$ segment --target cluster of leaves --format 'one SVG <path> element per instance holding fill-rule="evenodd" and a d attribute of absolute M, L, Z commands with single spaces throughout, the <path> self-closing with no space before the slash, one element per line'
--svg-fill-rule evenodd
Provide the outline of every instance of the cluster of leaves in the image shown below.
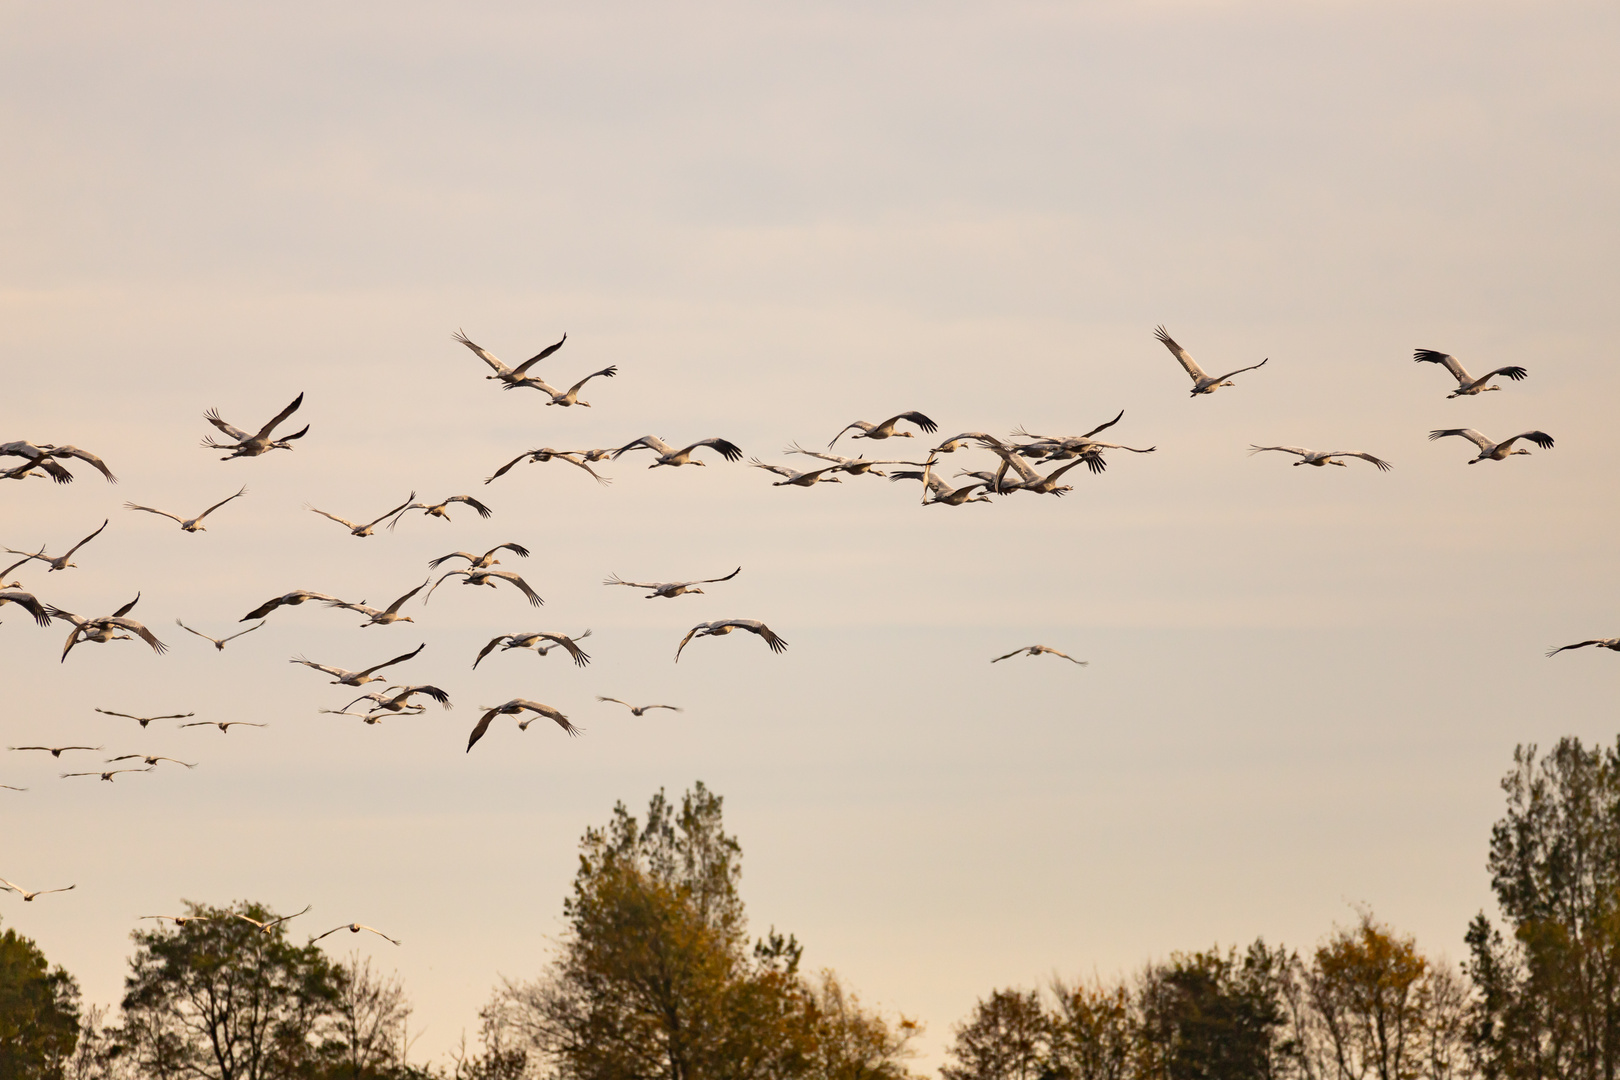
<path fill-rule="evenodd" d="M 59 1080 L 77 1048 L 80 1022 L 79 989 L 71 976 L 59 967 L 52 970 L 35 943 L 9 929 L 0 938 L 0 1076 L 12 1080 Z"/>
<path fill-rule="evenodd" d="M 1608 1080 L 1620 1073 L 1620 747 L 1586 747 L 1577 739 L 1565 738 L 1542 759 L 1533 745 L 1517 749 L 1514 768 L 1503 780 L 1508 813 L 1493 829 L 1489 866 L 1500 909 L 1512 930 L 1509 939 L 1481 913 L 1469 927 L 1470 973 L 1479 998 L 1475 1035 L 1484 1074 L 1489 1077 L 1577 1080 Z"/>
<path fill-rule="evenodd" d="M 971 1016 L 956 1028 L 950 1063 L 941 1069 L 944 1080 L 1450 1080 L 1467 1074 L 1467 997 L 1459 974 L 1420 955 L 1413 939 L 1397 937 L 1364 913 L 1357 927 L 1337 932 L 1307 960 L 1258 940 L 1243 952 L 1214 950 L 1173 955 L 1168 962 L 1150 965 L 1134 981 L 1091 985 L 1054 982 L 1047 991 L 1000 989 L 978 1003 Z"/>
<path fill-rule="evenodd" d="M 801 1077 L 900 1080 L 916 1023 L 902 1018 L 894 1023 L 863 1009 L 830 972 L 811 979 L 800 972 L 801 945 L 774 931 L 750 945 L 740 894 L 740 847 L 722 828 L 720 798 L 698 783 L 677 809 L 660 793 L 652 799 L 643 823 L 619 804 L 608 827 L 586 831 L 572 894 L 564 904 L 570 930 L 548 975 L 530 983 L 505 983 L 484 1013 L 486 1045 L 521 1051 L 532 1065 L 566 1080 L 603 1080 L 626 1077 L 686 1080 Z"/>

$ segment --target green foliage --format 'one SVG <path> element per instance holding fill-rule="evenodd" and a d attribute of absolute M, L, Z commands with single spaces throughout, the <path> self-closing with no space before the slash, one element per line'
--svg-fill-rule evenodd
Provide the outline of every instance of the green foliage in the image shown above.
<path fill-rule="evenodd" d="M 1282 989 L 1291 958 L 1281 949 L 1273 950 L 1257 939 L 1240 957 L 1235 950 L 1175 954 L 1169 963 L 1148 968 L 1139 995 L 1142 1018 L 1141 1038 L 1149 1076 L 1166 1080 L 1263 1080 L 1280 1075 L 1291 1049 L 1285 1043 Z"/>
<path fill-rule="evenodd" d="M 892 1027 L 860 1006 L 829 974 L 816 984 L 798 972 L 802 949 L 795 938 L 772 932 L 750 946 L 740 893 L 741 846 L 723 830 L 720 799 L 699 783 L 683 797 L 678 811 L 659 792 L 641 822 L 620 803 L 607 827 L 585 832 L 574 887 L 563 908 L 570 928 L 549 976 L 532 984 L 506 983 L 485 1013 L 485 1058 L 498 1068 L 501 1054 L 525 1053 L 531 1066 L 543 1061 L 565 1080 L 612 1080 L 661 1077 L 676 1080 L 815 1077 L 883 1080 L 905 1076 L 901 1060 L 916 1025 Z"/>
<path fill-rule="evenodd" d="M 79 991 L 74 979 L 59 967 L 49 970 L 46 958 L 33 941 L 9 929 L 0 938 L 0 1076 L 8 1080 L 59 1080 L 64 1074 L 64 1065 L 71 1057 L 79 1040 Z"/>
<path fill-rule="evenodd" d="M 1513 930 L 1510 945 L 1482 914 L 1469 928 L 1470 972 L 1480 1001 L 1474 1034 L 1484 1073 L 1491 1077 L 1613 1078 L 1620 1069 L 1620 748 L 1584 747 L 1578 738 L 1564 738 L 1539 761 L 1535 746 L 1517 748 L 1514 767 L 1501 782 L 1507 797 L 1507 814 L 1493 829 L 1489 865 L 1501 912 Z"/>
<path fill-rule="evenodd" d="M 241 903 L 230 909 L 191 904 L 188 913 L 199 918 L 175 929 L 141 930 L 132 935 L 137 947 L 125 985 L 121 1045 L 143 1074 L 158 1080 L 183 1077 L 204 1080 L 289 1080 L 319 1075 L 331 1061 L 326 1048 L 333 1042 L 332 1015 L 340 990 L 340 976 L 317 947 L 291 945 L 283 922 L 266 932 L 236 915 L 264 921 L 275 917 L 259 904 Z"/>

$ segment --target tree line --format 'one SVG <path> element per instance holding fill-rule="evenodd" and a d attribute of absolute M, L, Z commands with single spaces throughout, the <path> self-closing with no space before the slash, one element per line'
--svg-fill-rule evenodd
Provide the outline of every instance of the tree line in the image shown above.
<path fill-rule="evenodd" d="M 831 970 L 805 971 L 799 941 L 774 929 L 752 937 L 740 895 L 741 847 L 723 828 L 721 798 L 699 783 L 676 804 L 657 793 L 639 819 L 620 803 L 606 824 L 585 831 L 573 886 L 562 907 L 567 927 L 552 963 L 532 980 L 503 980 L 481 1011 L 479 1040 L 438 1063 L 410 1063 L 410 1005 L 402 984 L 355 954 L 336 962 L 312 943 L 296 944 L 281 923 L 264 932 L 235 914 L 266 921 L 262 905 L 189 905 L 185 924 L 137 930 L 118 1012 L 83 1005 L 75 980 L 12 929 L 0 934 L 0 1080 L 902 1080 L 911 1077 L 918 1021 L 867 1007 Z M 1500 910 L 1495 921 L 1482 912 L 1467 926 L 1461 966 L 1433 958 L 1368 912 L 1304 953 L 1265 943 L 1172 954 L 1125 978 L 993 989 L 952 1030 L 942 1080 L 1615 1080 L 1620 1066 L 1620 740 L 1607 749 L 1567 737 L 1546 754 L 1520 746 L 1502 783 L 1507 807 L 1491 833 L 1487 865 Z"/>

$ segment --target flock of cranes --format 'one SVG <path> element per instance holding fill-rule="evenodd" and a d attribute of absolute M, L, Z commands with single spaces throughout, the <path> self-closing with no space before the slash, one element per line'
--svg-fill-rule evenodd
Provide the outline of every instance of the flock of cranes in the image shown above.
<path fill-rule="evenodd" d="M 1158 449 L 1101 441 L 1096 436 L 1122 422 L 1123 412 L 1079 435 L 1042 435 L 1020 428 L 1004 438 L 981 431 L 963 431 L 908 459 L 845 457 L 831 452 L 841 439 L 879 441 L 934 436 L 940 425 L 920 411 L 910 409 L 878 422 L 856 420 L 840 428 L 822 452 L 791 443 L 783 452 L 816 460 L 817 467 L 801 470 L 751 457 L 746 464 L 779 477 L 772 486 L 804 488 L 869 475 L 892 482 L 919 481 L 923 506 L 977 504 L 1019 493 L 1061 496 L 1074 488 L 1060 481 L 1083 464 L 1092 475 L 1105 471 L 1108 450 L 1150 455 Z M 382 609 L 301 588 L 267 600 L 240 618 L 255 625 L 218 638 L 175 620 L 178 627 L 224 651 L 226 644 L 263 627 L 273 612 L 311 602 L 364 616 L 361 628 L 416 621 L 402 610 L 423 590 L 422 607 L 447 580 L 521 594 L 532 609 L 545 602 L 518 572 L 496 569 L 503 555 L 526 560 L 530 548 L 509 540 L 478 554 L 457 550 L 428 561 L 429 576 Z M 73 556 L 107 530 L 110 519 L 61 554 L 4 548 L 21 559 L 0 572 L 0 608 L 13 603 L 43 628 L 58 620 L 72 625 L 59 661 L 81 644 L 140 639 L 159 655 L 168 647 L 131 614 L 141 594 L 108 615 L 84 618 L 41 600 L 18 581 L 5 582 L 14 571 L 38 564 L 46 574 L 74 568 Z M 418 697 L 452 709 L 449 692 L 431 683 L 395 683 L 383 671 L 416 660 L 428 644 L 356 670 L 295 656 L 288 661 L 330 677 L 330 685 L 365 691 L 340 707 L 318 710 L 375 725 L 385 718 L 420 715 L 428 708 Z M 740 462 L 744 451 L 728 438 L 709 437 L 676 446 L 650 434 L 613 448 L 528 450 L 504 463 L 482 482 L 488 485 L 522 463 L 567 462 L 605 486 L 612 481 L 592 467 L 643 450 L 653 455 L 648 468 Z M 590 380 L 617 376 L 617 365 L 592 372 L 562 391 L 532 372 L 567 343 L 567 335 L 513 368 L 459 332 L 453 338 L 474 353 L 504 390 L 535 389 L 546 395 L 546 405 L 591 407 L 578 395 Z M 73 446 L 15 441 L 0 447 L 1 479 L 46 478 L 59 485 L 74 481 L 67 461 L 85 461 L 112 484 L 118 480 L 100 457 Z M 231 441 L 208 436 L 202 446 L 227 452 L 222 462 L 291 449 L 311 428 L 278 437 L 274 431 L 300 409 L 302 393 L 253 434 L 235 427 L 210 408 L 204 418 Z M 344 526 L 354 538 L 372 538 L 381 524 L 391 531 L 411 511 L 450 523 L 450 509 L 459 505 L 488 520 L 495 513 L 486 503 L 463 493 L 425 504 L 412 493 L 377 517 L 358 523 L 306 504 L 306 510 Z M 541 657 L 561 648 L 581 670 L 592 660 L 579 644 L 593 633 L 544 630 L 499 632 L 471 658 L 473 671 L 495 652 L 531 650 Z M 572 738 L 583 731 L 555 705 L 515 697 L 499 706 L 484 706 L 466 741 L 465 753 L 485 738 L 498 717 L 513 717 L 520 732 L 544 717 Z M 1451 355 L 1419 348 L 1413 360 L 1444 366 L 1458 383 L 1448 399 L 1502 390 L 1492 379 L 1525 380 L 1525 368 L 1506 365 L 1475 378 Z M 1468 464 L 1531 453 L 1519 441 L 1551 450 L 1552 436 L 1534 429 L 1495 443 L 1472 427 L 1430 431 L 1430 439 L 1458 436 L 1472 441 L 1480 451 Z M 788 643 L 760 619 L 726 618 L 701 622 L 687 630 L 674 649 L 675 663 L 693 640 L 745 631 L 758 637 L 772 653 L 783 653 Z M 1234 386 L 1233 377 L 1263 368 L 1270 359 L 1211 376 L 1160 325 L 1154 333 L 1191 378 L 1193 398 Z M 602 584 L 642 590 L 645 599 L 673 599 L 705 593 L 703 586 L 729 582 L 743 571 L 741 565 L 725 576 L 668 582 L 628 580 L 612 573 Z M 1248 451 L 1293 454 L 1296 465 L 1349 467 L 1344 459 L 1356 458 L 1389 472 L 1391 463 L 1366 451 L 1254 445 Z M 111 783 L 118 774 L 153 772 L 163 762 L 194 769 L 198 763 L 157 754 L 121 753 L 103 763 L 141 762 L 117 768 L 60 773 L 62 778 L 94 776 Z M 253 721 L 193 719 L 195 712 L 145 716 L 98 708 L 100 714 L 137 721 L 142 732 L 155 721 L 186 721 L 176 727 L 266 727 Z M 186 533 L 205 532 L 204 519 L 249 492 L 246 485 L 191 518 L 128 501 L 124 508 L 170 518 Z M 988 452 L 988 467 L 943 475 L 942 458 L 967 448 Z M 1053 656 L 1083 667 L 1088 662 L 1037 643 L 990 659 Z M 672 704 L 638 704 L 598 694 L 596 702 L 622 706 L 637 718 L 656 710 L 683 711 Z M 10 746 L 16 752 L 101 753 L 104 746 Z M 1620 652 L 1620 637 L 1561 645 L 1545 655 L 1593 646 Z M 311 939 L 316 942 L 342 930 L 371 932 L 397 945 L 398 940 L 368 925 L 351 921 Z M 0 878 L 0 888 L 26 900 L 76 887 L 28 891 Z M 236 914 L 266 932 L 309 910 L 261 922 Z M 208 915 L 148 915 L 180 926 Z M 456 559 L 466 565 L 439 570 Z"/>

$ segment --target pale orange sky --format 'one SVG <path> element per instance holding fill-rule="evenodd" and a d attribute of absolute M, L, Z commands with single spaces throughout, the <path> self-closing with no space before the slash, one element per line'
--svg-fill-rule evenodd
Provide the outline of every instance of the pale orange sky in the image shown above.
<path fill-rule="evenodd" d="M 128 600 L 172 650 L 86 645 L 58 664 L 62 636 L 4 610 L 5 744 L 81 740 L 202 763 L 111 783 L 56 780 L 57 762 L 4 754 L 0 876 L 75 892 L 0 909 L 102 1003 L 118 998 L 135 916 L 195 900 L 314 907 L 300 933 L 358 918 L 406 942 L 356 941 L 405 978 L 430 1057 L 455 1044 L 498 978 L 542 971 L 584 827 L 701 778 L 725 797 L 755 927 L 791 930 L 870 1001 L 923 1018 L 930 1069 L 954 1022 L 994 986 L 1133 969 L 1150 957 L 1258 936 L 1307 948 L 1360 905 L 1454 957 L 1469 917 L 1492 904 L 1483 857 L 1515 743 L 1613 739 L 1617 664 L 1608 653 L 1541 657 L 1548 645 L 1617 634 L 1612 333 L 1619 17 L 1609 4 L 1224 4 L 562 5 L 57 5 L 0 7 L 0 355 L 7 375 L 0 438 L 73 443 L 103 454 L 123 481 L 0 488 L 0 546 L 62 548 L 112 518 L 69 572 L 14 574 L 59 607 L 97 615 Z M 487 488 L 480 480 L 521 449 L 725 435 L 762 459 L 909 408 L 956 430 L 1084 432 L 1124 408 L 1117 441 L 1160 448 L 1075 480 L 1069 496 L 921 510 L 914 489 L 856 477 L 839 488 L 781 489 L 742 465 L 669 470 L 626 458 L 603 489 L 567 465 L 522 466 Z M 423 579 L 427 558 L 508 540 L 535 550 L 512 563 L 547 600 L 532 610 L 514 592 L 441 589 L 411 624 L 378 628 L 305 604 L 217 653 L 172 620 L 222 635 L 262 600 L 299 586 L 385 603 Z M 370 727 L 315 713 L 349 700 L 290 656 L 358 668 L 428 642 L 403 675 L 449 689 L 456 707 Z M 458 327 L 511 363 L 569 333 L 545 371 L 565 379 L 617 363 L 567 412 L 497 388 L 451 335 Z M 226 464 L 200 448 L 206 408 L 253 427 L 304 391 L 299 449 Z M 373 517 L 411 491 L 474 494 L 495 509 L 356 541 L 302 506 Z M 512 653 L 469 664 L 494 632 L 591 627 L 591 667 Z M 556 704 L 588 732 L 500 728 L 464 755 L 476 707 L 518 696 Z M 1448 402 L 1445 372 L 1410 360 L 1414 347 L 1446 349 L 1476 369 L 1522 363 L 1531 376 L 1501 392 Z M 1424 436 L 1451 426 L 1553 433 L 1556 449 L 1470 467 L 1468 444 Z M 1202 400 L 1150 332 L 1160 321 L 1210 369 L 1271 362 Z M 1367 449 L 1396 468 L 1296 469 L 1250 442 Z M 699 597 L 647 602 L 600 579 L 710 577 L 742 564 L 741 576 Z M 696 621 L 762 617 L 791 644 L 780 658 L 742 635 L 673 648 Z M 95 708 L 267 721 L 267 729 L 138 729 Z M 123 501 L 192 513 L 248 484 L 196 537 Z M 687 711 L 633 720 L 594 695 L 674 701 Z M 987 659 L 1039 640 L 1092 662 Z"/>

